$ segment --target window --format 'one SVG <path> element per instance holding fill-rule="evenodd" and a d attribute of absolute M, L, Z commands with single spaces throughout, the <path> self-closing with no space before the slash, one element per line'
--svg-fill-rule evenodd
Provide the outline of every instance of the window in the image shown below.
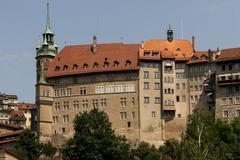
<path fill-rule="evenodd" d="M 198 86 L 195 86 L 195 91 L 198 91 Z"/>
<path fill-rule="evenodd" d="M 114 66 L 115 67 L 119 67 L 119 62 L 118 61 L 114 61 L 113 67 Z"/>
<path fill-rule="evenodd" d="M 95 62 L 93 66 L 94 69 L 97 69 L 99 65 L 99 64 Z"/>
<path fill-rule="evenodd" d="M 127 119 L 127 112 L 120 112 L 120 119 L 125 120 L 123 119 Z"/>
<path fill-rule="evenodd" d="M 63 101 L 63 106 L 64 110 L 69 110 L 69 103 L 70 102 L 66 101 L 64 103 Z"/>
<path fill-rule="evenodd" d="M 228 104 L 226 102 L 226 98 L 222 98 L 221 100 L 221 104 L 224 105 Z"/>
<path fill-rule="evenodd" d="M 224 110 L 223 113 L 223 118 L 228 118 L 229 116 L 229 111 L 228 110 Z"/>
<path fill-rule="evenodd" d="M 88 100 L 82 100 L 82 105 L 83 109 L 89 108 L 88 107 Z"/>
<path fill-rule="evenodd" d="M 64 65 L 63 68 L 64 71 L 68 70 L 68 66 L 66 65 Z"/>
<path fill-rule="evenodd" d="M 86 64 L 83 64 L 83 69 L 87 69 L 88 68 L 88 64 L 84 63 Z"/>
<path fill-rule="evenodd" d="M 182 97 L 182 101 L 185 102 L 186 102 L 186 96 L 184 94 Z"/>
<path fill-rule="evenodd" d="M 160 72 L 154 72 L 154 78 L 156 79 L 160 79 Z"/>
<path fill-rule="evenodd" d="M 98 99 L 93 99 L 92 102 L 92 108 L 98 108 Z"/>
<path fill-rule="evenodd" d="M 181 114 L 178 114 L 178 118 L 181 118 Z"/>
<path fill-rule="evenodd" d="M 182 89 L 185 89 L 186 87 L 185 83 L 182 83 Z"/>
<path fill-rule="evenodd" d="M 74 101 L 73 104 L 74 109 L 79 109 L 79 101 Z"/>
<path fill-rule="evenodd" d="M 131 126 L 131 122 L 128 122 L 128 128 L 132 127 Z"/>
<path fill-rule="evenodd" d="M 198 95 L 195 95 L 195 102 L 198 102 Z"/>
<path fill-rule="evenodd" d="M 131 65 L 131 61 L 129 60 L 127 60 L 125 66 L 129 67 Z"/>
<path fill-rule="evenodd" d="M 59 71 L 60 69 L 59 65 L 58 67 L 57 65 L 55 68 L 55 71 Z"/>
<path fill-rule="evenodd" d="M 64 123 L 68 123 L 69 121 L 69 115 L 63 115 L 63 121 Z"/>
<path fill-rule="evenodd" d="M 222 71 L 225 71 L 225 65 L 222 65 Z"/>
<path fill-rule="evenodd" d="M 155 85 L 155 90 L 160 90 L 160 83 L 156 82 Z"/>
<path fill-rule="evenodd" d="M 146 104 L 150 103 L 150 98 L 148 97 L 144 97 L 144 103 Z"/>
<path fill-rule="evenodd" d="M 232 69 L 232 65 L 231 64 L 227 67 L 229 67 L 229 71 L 233 70 Z"/>
<path fill-rule="evenodd" d="M 134 111 L 132 113 L 132 119 L 135 119 L 136 117 L 136 115 Z"/>
<path fill-rule="evenodd" d="M 86 87 L 80 87 L 80 95 L 85 95 L 86 93 Z"/>
<path fill-rule="evenodd" d="M 193 103 L 194 99 L 193 96 L 191 96 L 191 100 Z"/>
<path fill-rule="evenodd" d="M 235 102 L 236 104 L 240 104 L 240 97 L 236 97 Z"/>
<path fill-rule="evenodd" d="M 107 105 L 107 100 L 105 99 L 101 99 L 100 102 L 100 107 L 106 107 Z"/>
<path fill-rule="evenodd" d="M 149 72 L 148 71 L 144 71 L 144 78 L 147 79 L 149 78 Z"/>
<path fill-rule="evenodd" d="M 67 88 L 66 90 L 66 94 L 67 96 L 71 96 L 71 88 Z"/>
<path fill-rule="evenodd" d="M 198 77 L 196 75 L 194 78 L 194 81 L 198 81 Z"/>
<path fill-rule="evenodd" d="M 77 70 L 78 69 L 78 65 L 74 64 L 72 68 L 73 70 Z"/>
<path fill-rule="evenodd" d="M 154 58 L 158 58 L 159 53 L 157 52 L 153 52 L 152 54 Z"/>
<path fill-rule="evenodd" d="M 150 52 L 144 52 L 144 56 L 146 57 L 150 57 Z"/>
<path fill-rule="evenodd" d="M 229 104 L 233 104 L 233 98 L 229 98 L 228 101 Z"/>
<path fill-rule="evenodd" d="M 152 111 L 152 118 L 155 118 L 156 116 L 156 112 L 154 111 Z"/>
<path fill-rule="evenodd" d="M 179 90 L 180 88 L 180 87 L 179 83 L 176 83 L 176 89 Z"/>
<path fill-rule="evenodd" d="M 120 100 L 120 106 L 122 107 L 126 107 L 127 105 L 126 97 L 121 97 Z"/>
<path fill-rule="evenodd" d="M 144 82 L 144 89 L 149 89 L 149 82 Z"/>
<path fill-rule="evenodd" d="M 62 128 L 62 133 L 65 133 L 65 128 Z"/>
<path fill-rule="evenodd" d="M 184 79 L 185 77 L 184 72 L 177 72 L 176 74 L 176 78 L 179 79 Z"/>
<path fill-rule="evenodd" d="M 235 112 L 235 117 L 240 117 L 240 109 L 237 109 Z"/>
<path fill-rule="evenodd" d="M 235 92 L 239 93 L 238 92 L 240 91 L 239 86 L 235 86 Z"/>
<path fill-rule="evenodd" d="M 160 104 L 160 97 L 155 97 L 155 104 Z"/>
<path fill-rule="evenodd" d="M 135 105 L 135 97 L 132 97 L 132 105 Z"/>
<path fill-rule="evenodd" d="M 203 86 L 201 85 L 199 85 L 199 90 L 202 91 L 203 90 Z"/>
<path fill-rule="evenodd" d="M 176 101 L 179 102 L 180 101 L 180 97 L 178 96 L 176 96 Z"/>
<path fill-rule="evenodd" d="M 103 66 L 104 68 L 108 68 L 109 64 L 109 62 L 105 61 Z M 106 58 L 105 57 L 105 59 L 106 59 Z"/>
<path fill-rule="evenodd" d="M 55 111 L 59 111 L 60 109 L 60 102 L 55 102 L 55 103 L 54 107 Z"/>
<path fill-rule="evenodd" d="M 58 119 L 59 121 L 58 116 L 53 116 L 53 122 L 54 124 L 58 123 Z"/>

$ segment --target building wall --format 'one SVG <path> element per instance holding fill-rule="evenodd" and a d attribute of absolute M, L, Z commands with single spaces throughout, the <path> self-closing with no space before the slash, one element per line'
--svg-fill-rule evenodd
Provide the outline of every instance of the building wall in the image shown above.
<path fill-rule="evenodd" d="M 140 121 L 141 131 L 140 133 L 141 141 L 146 141 L 152 144 L 160 145 L 158 144 L 162 142 L 163 138 L 162 127 L 163 123 L 161 114 L 161 102 L 162 98 L 161 91 L 162 93 L 161 84 L 162 79 L 161 74 L 161 63 L 159 62 L 152 62 L 147 61 L 145 62 L 141 62 L 141 66 L 139 74 L 139 95 L 140 117 Z"/>
<path fill-rule="evenodd" d="M 122 73 L 116 73 L 111 75 L 107 74 L 102 74 L 88 75 L 73 77 L 67 77 L 52 79 L 51 82 L 54 83 L 53 90 L 54 88 L 54 94 L 52 112 L 53 113 L 52 118 L 53 123 L 52 128 L 53 135 L 62 134 L 67 137 L 71 137 L 74 133 L 73 124 L 74 119 L 76 115 L 80 112 L 88 111 L 88 112 L 94 108 L 98 108 L 98 109 L 107 113 L 112 124 L 113 129 L 115 129 L 116 134 L 124 134 L 128 139 L 134 143 L 137 143 L 139 140 L 139 124 L 138 101 L 138 72 L 127 72 Z"/>
<path fill-rule="evenodd" d="M 218 118 L 226 120 L 232 120 L 236 117 L 240 117 L 240 79 L 235 79 L 237 78 L 236 76 L 240 77 L 240 72 L 239 74 L 240 66 L 240 65 L 238 61 L 231 61 L 233 62 L 217 63 L 216 70 L 216 106 L 215 114 L 216 118 Z"/>

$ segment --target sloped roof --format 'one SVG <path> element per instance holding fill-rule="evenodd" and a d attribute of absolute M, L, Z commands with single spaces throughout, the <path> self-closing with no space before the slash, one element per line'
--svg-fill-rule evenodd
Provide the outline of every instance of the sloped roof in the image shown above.
<path fill-rule="evenodd" d="M 21 102 L 23 103 L 19 103 L 19 109 L 23 109 L 30 110 L 34 108 L 34 104 L 28 103 Z"/>
<path fill-rule="evenodd" d="M 132 44 L 112 43 L 109 44 L 97 44 L 97 48 L 96 53 L 93 53 L 92 48 L 92 44 L 82 45 L 67 46 L 63 48 L 57 56 L 51 62 L 48 70 L 47 77 L 53 77 L 69 75 L 100 72 L 116 71 L 129 70 L 139 70 L 138 59 L 138 53 L 140 46 L 139 44 Z M 105 61 L 108 65 L 108 67 L 104 67 Z M 130 66 L 126 65 L 127 62 L 130 62 Z M 94 68 L 94 63 L 99 67 Z M 114 66 L 115 61 L 119 65 Z"/>
<path fill-rule="evenodd" d="M 193 49 L 191 43 L 187 40 L 174 40 L 170 42 L 168 40 L 162 39 L 158 40 L 154 39 L 150 40 L 148 40 L 144 42 L 143 47 L 141 50 L 140 48 L 139 57 L 142 60 L 147 59 L 151 59 L 153 60 L 157 58 L 152 54 L 148 57 L 147 58 L 144 54 L 144 52 L 158 52 L 159 54 L 160 55 L 158 60 L 160 60 L 162 58 L 173 58 L 177 61 L 182 61 L 182 60 L 186 61 L 190 58 L 193 51 Z"/>
<path fill-rule="evenodd" d="M 189 60 L 187 64 L 201 63 L 208 62 L 209 61 L 208 52 L 209 51 L 196 51 L 191 57 Z"/>
<path fill-rule="evenodd" d="M 231 61 L 240 60 L 240 48 L 227 48 L 229 49 L 225 49 L 221 50 L 220 55 L 214 62 L 220 62 Z"/>

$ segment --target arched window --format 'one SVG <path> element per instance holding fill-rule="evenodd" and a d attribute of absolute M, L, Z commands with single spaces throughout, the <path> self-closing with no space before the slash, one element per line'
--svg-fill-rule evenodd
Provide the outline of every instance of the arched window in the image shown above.
<path fill-rule="evenodd" d="M 60 69 L 59 65 L 58 67 L 57 65 L 55 68 L 55 71 L 59 71 Z"/>
<path fill-rule="evenodd" d="M 177 48 L 176 51 L 181 51 L 181 49 L 179 48 Z"/>
<path fill-rule="evenodd" d="M 94 69 L 97 69 L 99 65 L 99 64 L 95 62 L 93 66 Z"/>
<path fill-rule="evenodd" d="M 119 62 L 118 61 L 114 61 L 113 67 L 114 65 L 114 67 L 118 67 L 119 66 Z"/>
<path fill-rule="evenodd" d="M 64 71 L 68 70 L 68 66 L 66 65 L 64 65 L 63 68 Z"/>
<path fill-rule="evenodd" d="M 83 65 L 83 69 L 87 69 L 88 68 L 88 64 L 84 63 Z"/>
<path fill-rule="evenodd" d="M 78 65 L 76 64 L 74 64 L 72 68 L 73 70 L 77 70 L 78 69 Z"/>
<path fill-rule="evenodd" d="M 127 60 L 125 66 L 129 67 L 131 65 L 131 61 L 129 60 Z"/>
<path fill-rule="evenodd" d="M 164 51 L 168 51 L 168 49 L 166 48 L 164 48 Z"/>
<path fill-rule="evenodd" d="M 206 55 L 202 55 L 201 58 L 202 59 L 207 59 L 207 56 Z"/>

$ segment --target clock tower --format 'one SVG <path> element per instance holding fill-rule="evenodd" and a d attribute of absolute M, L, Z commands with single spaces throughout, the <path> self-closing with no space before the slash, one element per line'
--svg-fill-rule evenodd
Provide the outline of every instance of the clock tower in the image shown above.
<path fill-rule="evenodd" d="M 47 80 L 47 73 L 49 65 L 52 60 L 57 54 L 58 50 L 58 46 L 55 44 L 54 39 L 54 34 L 51 30 L 49 14 L 49 4 L 47 4 L 47 17 L 45 30 L 43 34 L 43 38 L 42 43 L 39 44 L 36 49 L 36 95 L 37 117 L 37 121 L 38 121 L 37 125 L 38 131 L 40 138 L 40 140 L 45 141 L 49 141 L 51 140 L 52 132 L 52 115 L 53 95 L 53 90 L 52 86 Z"/>

